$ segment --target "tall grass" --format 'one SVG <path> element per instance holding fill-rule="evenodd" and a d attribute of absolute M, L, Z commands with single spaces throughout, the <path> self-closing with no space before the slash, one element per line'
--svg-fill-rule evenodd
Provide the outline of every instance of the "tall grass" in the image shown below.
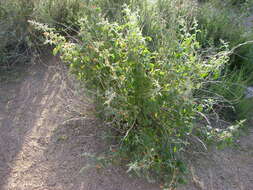
<path fill-rule="evenodd" d="M 250 13 L 253 1 L 227 1 L 211 0 L 200 5 L 197 16 L 199 23 L 199 28 L 204 32 L 197 37 L 204 47 L 212 44 L 218 47 L 221 45 L 222 41 L 228 42 L 229 47 L 232 48 L 248 40 L 251 40 L 253 36 L 251 29 L 245 27 L 245 19 Z M 231 104 L 240 110 L 248 110 L 253 107 L 252 103 L 246 106 L 244 102 L 245 91 L 246 87 L 253 84 L 252 76 L 253 70 L 253 59 L 252 55 L 253 47 L 252 43 L 237 48 L 230 56 L 230 60 L 223 72 L 223 76 L 220 78 L 219 83 L 214 84 L 214 91 L 233 103 Z M 243 117 L 241 113 L 236 109 L 229 109 L 221 110 L 235 120 Z"/>
<path fill-rule="evenodd" d="M 28 20 L 36 20 L 41 22 L 45 22 L 52 26 L 56 27 L 60 30 L 64 30 L 65 32 L 69 32 L 73 31 L 77 19 L 81 14 L 81 10 L 84 5 L 84 2 L 80 0 L 14 0 L 12 1 L 4 0 L 0 2 L 0 31 L 1 29 L 0 38 L 1 42 L 0 47 L 0 67 L 2 68 L 9 67 L 18 63 L 27 61 L 36 47 L 38 46 L 42 47 L 41 35 L 36 31 L 33 30 L 29 25 Z"/>
<path fill-rule="evenodd" d="M 0 31 L 1 29 L 0 38 L 1 42 L 0 47 L 0 66 L 4 65 L 2 64 L 10 65 L 20 60 L 24 61 L 27 57 L 28 53 L 27 49 L 29 48 L 27 43 L 29 34 L 28 28 L 28 24 L 27 20 L 31 17 L 30 16 L 33 12 L 33 4 L 29 3 L 24 0 L 20 1 L 12 1 L 11 3 L 8 1 L 2 1 L 0 5 Z"/>

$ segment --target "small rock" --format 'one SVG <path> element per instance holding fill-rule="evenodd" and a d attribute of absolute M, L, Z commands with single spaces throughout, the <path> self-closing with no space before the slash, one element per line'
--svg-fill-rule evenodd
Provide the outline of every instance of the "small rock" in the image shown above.
<path fill-rule="evenodd" d="M 52 180 L 49 180 L 47 183 L 48 186 L 52 187 L 56 186 L 56 181 Z"/>
<path fill-rule="evenodd" d="M 253 87 L 247 87 L 246 89 L 245 96 L 246 94 L 245 98 L 252 98 L 253 96 Z"/>

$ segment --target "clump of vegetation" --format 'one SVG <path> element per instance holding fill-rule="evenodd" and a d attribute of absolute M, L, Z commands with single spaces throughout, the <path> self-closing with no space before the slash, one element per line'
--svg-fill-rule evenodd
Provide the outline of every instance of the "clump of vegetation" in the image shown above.
<path fill-rule="evenodd" d="M 196 37 L 202 32 L 198 29 L 198 23 L 194 18 L 186 19 L 177 12 L 177 27 L 171 28 L 167 19 L 158 25 L 157 30 L 158 35 L 151 36 L 145 35 L 155 28 L 149 28 L 143 31 L 143 19 L 140 12 L 131 10 L 129 6 L 124 6 L 119 20 L 110 20 L 104 17 L 100 8 L 93 5 L 85 10 L 89 13 L 79 19 L 79 26 L 80 30 L 74 40 L 69 40 L 46 25 L 30 22 L 39 29 L 43 31 L 47 42 L 55 46 L 53 54 L 60 54 L 62 59 L 69 64 L 71 70 L 80 80 L 84 81 L 88 89 L 92 91 L 98 106 L 98 110 L 105 121 L 115 127 L 118 138 L 118 155 L 127 158 L 128 171 L 133 171 L 137 174 L 154 180 L 163 179 L 170 188 L 178 183 L 183 183 L 186 170 L 183 154 L 188 146 L 192 144 L 194 138 L 201 142 L 210 140 L 214 141 L 231 140 L 233 131 L 237 129 L 240 124 L 224 129 L 218 129 L 213 126 L 199 125 L 197 123 L 211 113 L 215 105 L 225 101 L 223 97 L 211 96 L 199 92 L 208 88 L 207 81 L 217 81 L 221 75 L 223 69 L 228 62 L 230 52 L 226 43 L 217 51 L 206 55 L 201 53 L 201 45 Z M 156 9 L 152 9 L 158 16 L 160 7 L 158 3 Z M 167 38 L 169 32 L 173 33 L 173 38 Z"/>
<path fill-rule="evenodd" d="M 241 110 L 248 110 L 252 109 L 253 105 L 251 104 L 246 105 L 244 100 L 246 87 L 253 84 L 252 72 L 253 72 L 252 56 L 253 44 L 251 43 L 240 46 L 239 44 L 243 44 L 246 40 L 251 40 L 253 34 L 245 25 L 245 17 L 249 16 L 253 4 L 253 0 L 237 1 L 232 1 L 209 0 L 199 5 L 199 10 L 197 14 L 197 18 L 199 22 L 199 27 L 203 32 L 198 38 L 204 48 L 211 44 L 218 48 L 222 44 L 223 40 L 227 41 L 230 48 L 237 47 L 230 56 L 230 60 L 223 72 L 223 74 L 218 83 L 214 83 L 208 88 L 214 92 L 212 93 L 217 93 L 222 96 L 231 103 L 232 107 L 228 106 L 220 110 L 221 115 L 228 119 L 237 120 L 238 118 L 242 118 Z"/>
<path fill-rule="evenodd" d="M 76 20 L 81 13 L 81 9 L 83 5 L 83 2 L 79 0 L 40 0 L 36 1 L 32 0 L 14 0 L 12 1 L 4 0 L 0 2 L 0 30 L 1 28 L 0 38 L 1 42 L 0 47 L 0 68 L 4 68 L 9 67 L 18 63 L 23 63 L 29 61 L 32 53 L 33 52 L 42 48 L 43 43 L 42 39 L 42 35 L 29 26 L 28 20 L 35 20 L 48 23 L 51 27 L 56 27 L 67 35 L 69 31 L 73 33 L 73 30 L 75 26 Z"/>
<path fill-rule="evenodd" d="M 28 23 L 27 21 L 30 17 L 33 11 L 33 5 L 24 0 L 20 1 L 21 2 L 15 1 L 10 2 L 8 1 L 2 1 L 0 4 L 0 27 L 1 31 L 0 36 L 1 43 L 0 48 L 0 66 L 9 66 L 19 61 L 25 61 L 29 53 L 28 48 L 28 44 L 25 42 L 28 41 L 29 31 Z"/>

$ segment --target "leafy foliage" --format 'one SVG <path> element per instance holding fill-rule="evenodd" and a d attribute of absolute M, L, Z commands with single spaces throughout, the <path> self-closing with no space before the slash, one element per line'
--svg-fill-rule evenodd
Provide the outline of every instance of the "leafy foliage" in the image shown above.
<path fill-rule="evenodd" d="M 208 113 L 216 100 L 212 97 L 195 97 L 195 93 L 205 87 L 206 81 L 215 80 L 220 76 L 220 72 L 229 59 L 226 47 L 218 53 L 204 57 L 200 51 L 200 45 L 196 38 L 199 32 L 197 22 L 187 23 L 183 16 L 177 20 L 178 30 L 174 31 L 176 38 L 172 47 L 169 43 L 164 43 L 163 46 L 150 47 L 149 43 L 160 39 L 143 35 L 139 11 L 132 11 L 129 7 L 125 6 L 121 14 L 125 16 L 119 22 L 106 20 L 103 16 L 100 8 L 92 6 L 87 8 L 87 14 L 79 20 L 80 31 L 74 41 L 65 38 L 47 25 L 31 22 L 38 29 L 43 31 L 48 43 L 55 45 L 54 54 L 60 54 L 62 59 L 70 65 L 71 70 L 80 80 L 84 81 L 88 88 L 92 91 L 98 105 L 98 109 L 104 120 L 116 129 L 119 143 L 118 152 L 121 157 L 127 157 L 129 170 L 151 179 L 163 178 L 169 187 L 183 181 L 182 175 L 187 171 L 182 156 L 185 150 L 191 143 L 192 136 L 201 134 L 207 138 L 226 139 L 233 130 L 225 130 L 216 132 L 215 128 L 203 128 L 195 124 L 199 116 Z M 169 31 L 165 25 L 164 34 Z"/>

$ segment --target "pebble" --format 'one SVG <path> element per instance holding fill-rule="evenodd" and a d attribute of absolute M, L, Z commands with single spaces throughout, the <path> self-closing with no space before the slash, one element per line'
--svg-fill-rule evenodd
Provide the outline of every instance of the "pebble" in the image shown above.
<path fill-rule="evenodd" d="M 245 98 L 252 98 L 253 96 L 253 87 L 247 87 L 246 89 L 245 96 L 246 94 Z"/>

